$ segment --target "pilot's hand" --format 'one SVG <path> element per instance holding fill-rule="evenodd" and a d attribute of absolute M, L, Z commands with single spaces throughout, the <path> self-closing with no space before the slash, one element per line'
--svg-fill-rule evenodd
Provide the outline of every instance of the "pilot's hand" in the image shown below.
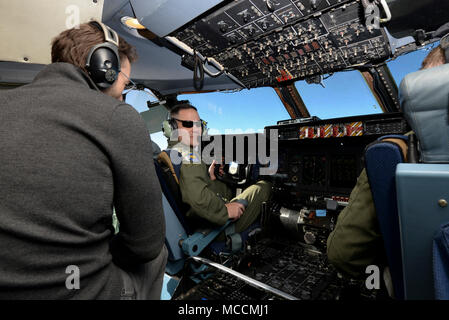
<path fill-rule="evenodd" d="M 209 168 L 209 174 L 212 181 L 216 180 L 215 171 L 215 167 L 217 164 L 215 160 L 213 160 L 213 161 Z M 221 164 L 219 169 L 219 173 L 221 177 L 224 173 L 224 168 L 223 164 Z"/>
<path fill-rule="evenodd" d="M 233 203 L 228 203 L 224 205 L 227 207 L 228 215 L 228 217 L 233 220 L 236 220 L 240 218 L 245 210 L 245 207 L 241 204 L 237 202 L 231 202 Z"/>

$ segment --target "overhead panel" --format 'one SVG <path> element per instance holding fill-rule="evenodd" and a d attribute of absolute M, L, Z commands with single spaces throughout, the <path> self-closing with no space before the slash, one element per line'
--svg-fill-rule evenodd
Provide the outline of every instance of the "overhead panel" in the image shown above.
<path fill-rule="evenodd" d="M 388 39 L 384 30 L 366 26 L 363 14 L 363 4 L 359 1 L 335 0 L 240 0 L 234 1 L 211 14 L 186 26 L 187 27 L 170 34 L 207 57 L 213 57 L 247 87 L 275 86 L 297 80 L 359 66 L 372 62 L 385 60 L 391 54 Z"/>
<path fill-rule="evenodd" d="M 137 18 L 142 25 L 155 34 L 162 37 L 167 35 L 194 19 L 215 6 L 224 1 L 222 0 L 150 0 L 130 0 Z"/>
<path fill-rule="evenodd" d="M 86 22 L 92 19 L 101 20 L 103 8 L 104 0 L 87 1 L 85 0 L 61 0 L 57 1 L 47 0 L 34 1 L 26 0 L 16 0 L 12 1 L 0 1 L 0 19 L 2 26 L 0 29 L 0 61 L 21 62 L 39 64 L 47 64 L 51 63 L 51 40 L 61 32 L 78 24 Z"/>

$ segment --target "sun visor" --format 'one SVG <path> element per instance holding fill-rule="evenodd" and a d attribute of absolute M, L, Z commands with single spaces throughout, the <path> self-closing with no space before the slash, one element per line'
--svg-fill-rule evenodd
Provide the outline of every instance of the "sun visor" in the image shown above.
<path fill-rule="evenodd" d="M 167 120 L 168 115 L 168 111 L 164 105 L 160 105 L 153 107 L 149 110 L 140 113 L 145 122 L 150 134 L 155 133 L 161 131 L 161 125 L 164 120 Z"/>
<path fill-rule="evenodd" d="M 21 62 L 39 64 L 47 64 L 51 63 L 51 45 L 52 39 L 64 30 L 74 27 L 75 25 L 87 22 L 93 19 L 101 21 L 103 9 L 104 0 L 87 1 L 83 0 L 60 0 L 56 1 L 46 0 L 37 1 L 21 0 L 16 0 L 12 1 L 0 1 L 0 21 L 2 21 L 2 26 L 0 29 L 0 61 Z"/>
<path fill-rule="evenodd" d="M 137 18 L 141 24 L 145 26 L 149 30 L 160 37 L 166 36 L 210 9 L 224 1 L 222 0 L 150 0 L 130 0 Z"/>

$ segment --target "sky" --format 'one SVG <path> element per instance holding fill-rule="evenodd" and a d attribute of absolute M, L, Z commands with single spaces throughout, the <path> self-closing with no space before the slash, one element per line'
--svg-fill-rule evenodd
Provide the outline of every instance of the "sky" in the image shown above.
<path fill-rule="evenodd" d="M 264 126 L 274 125 L 280 120 L 285 120 L 290 118 L 281 101 L 274 90 L 268 87 L 263 88 L 245 89 L 238 92 L 226 93 L 221 92 L 184 95 L 178 96 L 178 100 L 188 100 L 198 109 L 200 117 L 208 122 L 209 134 L 244 133 L 263 131 Z M 379 106 L 361 75 L 358 71 L 338 72 L 323 82 L 325 88 L 316 84 L 308 84 L 304 81 L 299 81 L 295 84 L 311 115 L 324 119 L 378 113 L 382 112 Z M 428 47 L 400 57 L 387 63 L 398 86 L 405 75 L 418 70 L 423 60 L 432 47 Z M 146 102 L 150 97 L 147 93 L 129 93 L 126 101 L 140 112 L 147 111 Z M 166 139 L 161 132 L 151 134 L 151 139 L 159 145 L 163 151 L 166 147 Z"/>

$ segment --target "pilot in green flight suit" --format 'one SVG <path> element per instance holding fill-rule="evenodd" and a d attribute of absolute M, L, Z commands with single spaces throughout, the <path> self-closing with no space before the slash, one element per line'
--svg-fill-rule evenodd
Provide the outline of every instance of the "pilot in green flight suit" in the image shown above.
<path fill-rule="evenodd" d="M 379 226 L 366 170 L 363 170 L 358 179 L 356 185 L 351 193 L 348 206 L 339 214 L 336 226 L 330 235 L 327 241 L 327 254 L 330 262 L 340 271 L 345 275 L 355 278 L 367 277 L 365 270 L 368 265 L 377 265 L 386 264 L 386 257 L 383 244 L 383 241 Z M 431 51 L 424 60 L 422 64 L 421 70 L 439 66 L 445 63 L 444 51 L 438 46 Z M 407 146 L 402 147 L 405 159 Z M 413 132 L 409 132 L 405 135 L 409 135 Z"/>
<path fill-rule="evenodd" d="M 233 198 L 231 189 L 224 183 L 216 179 L 214 172 L 215 162 L 209 167 L 203 162 L 197 149 L 202 132 L 201 121 L 196 108 L 189 104 L 182 104 L 175 107 L 170 114 L 171 119 L 163 125 L 171 127 L 164 129 L 164 133 L 177 131 L 178 140 L 172 141 L 174 137 L 169 138 L 168 149 L 177 150 L 182 156 L 182 163 L 180 171 L 180 188 L 183 202 L 187 203 L 190 207 L 186 216 L 198 226 L 224 225 L 229 218 L 235 221 L 235 232 L 241 232 L 248 228 L 257 218 L 261 211 L 262 203 L 269 199 L 271 192 L 271 183 L 264 181 L 260 181 L 247 188 L 238 196 Z M 244 199 L 249 202 L 246 208 L 238 202 L 232 202 L 238 199 Z M 223 235 L 219 237 L 223 239 Z"/>

